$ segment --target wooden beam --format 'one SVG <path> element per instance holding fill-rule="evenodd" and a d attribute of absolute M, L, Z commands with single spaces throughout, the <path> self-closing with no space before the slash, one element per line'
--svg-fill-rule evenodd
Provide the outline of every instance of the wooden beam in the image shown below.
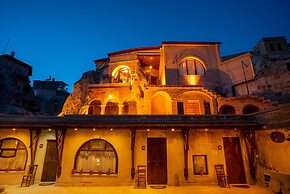
<path fill-rule="evenodd" d="M 62 161 L 62 157 L 63 151 L 64 141 L 66 130 L 67 129 L 62 129 L 56 128 L 55 131 L 56 141 L 56 145 L 58 160 L 57 173 L 57 177 L 60 177 L 62 168 L 61 165 Z"/>
<path fill-rule="evenodd" d="M 41 132 L 41 129 L 39 128 L 35 129 L 31 128 L 29 129 L 30 131 L 30 149 L 31 155 L 30 153 L 31 157 L 31 165 L 34 165 L 35 161 L 35 159 L 37 147 L 38 140 Z"/>
<path fill-rule="evenodd" d="M 132 164 L 131 169 L 131 176 L 132 180 L 134 179 L 135 175 L 135 163 L 134 159 L 135 155 L 134 157 L 135 144 L 136 130 L 133 128 L 131 128 L 131 151 L 132 157 L 131 166 Z"/>
<path fill-rule="evenodd" d="M 245 140 L 247 154 L 249 162 L 250 170 L 250 174 L 252 179 L 254 180 L 256 179 L 255 166 L 255 158 L 257 153 L 258 155 L 258 151 L 256 143 L 256 137 L 255 130 L 251 129 L 244 129 L 246 130 L 242 130 L 242 135 L 244 136 Z"/>
<path fill-rule="evenodd" d="M 184 176 L 187 181 L 188 179 L 188 158 L 189 142 L 189 129 L 187 128 L 182 128 L 183 139 L 184 147 Z"/>

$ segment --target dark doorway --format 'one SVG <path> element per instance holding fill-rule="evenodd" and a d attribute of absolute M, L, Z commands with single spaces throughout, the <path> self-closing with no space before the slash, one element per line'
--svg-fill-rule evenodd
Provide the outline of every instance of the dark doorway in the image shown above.
<path fill-rule="evenodd" d="M 166 142 L 166 138 L 148 138 L 147 141 L 147 171 L 148 175 L 147 180 L 148 178 L 148 184 L 167 184 L 167 161 Z"/>
<path fill-rule="evenodd" d="M 54 140 L 48 140 L 47 142 L 47 146 L 45 158 L 42 175 L 41 180 L 43 182 L 52 182 L 56 180 L 57 162 L 57 158 L 56 141 Z"/>
<path fill-rule="evenodd" d="M 225 156 L 227 173 L 229 177 L 229 183 L 232 184 L 237 184 L 242 183 L 240 184 L 246 183 L 246 177 L 245 179 L 244 169 L 241 151 L 240 142 L 239 137 L 223 137 L 224 150 Z"/>
<path fill-rule="evenodd" d="M 183 116 L 184 112 L 184 107 L 183 102 L 177 102 L 178 114 L 182 114 Z"/>
<path fill-rule="evenodd" d="M 210 105 L 210 103 L 205 101 L 204 103 L 204 107 L 205 113 L 206 115 L 211 114 Z"/>

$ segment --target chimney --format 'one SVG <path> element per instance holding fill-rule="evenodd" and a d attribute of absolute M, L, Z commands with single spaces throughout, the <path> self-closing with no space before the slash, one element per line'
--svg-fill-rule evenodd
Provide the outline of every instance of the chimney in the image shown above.
<path fill-rule="evenodd" d="M 10 57 L 14 57 L 15 55 L 15 51 L 12 51 L 10 55 L 12 56 Z"/>

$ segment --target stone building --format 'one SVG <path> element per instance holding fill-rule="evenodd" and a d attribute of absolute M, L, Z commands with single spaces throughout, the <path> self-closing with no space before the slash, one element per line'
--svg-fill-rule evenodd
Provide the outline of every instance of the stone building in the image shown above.
<path fill-rule="evenodd" d="M 241 53 L 222 57 L 221 69 L 225 70 L 233 80 L 232 89 L 232 96 L 251 94 L 266 98 L 281 103 L 290 103 L 290 54 L 289 45 L 285 37 L 270 37 L 266 38 L 262 38 L 252 50 L 250 53 Z"/>
<path fill-rule="evenodd" d="M 136 181 L 136 171 L 139 165 L 146 166 L 146 180 L 148 184 L 169 185 L 217 184 L 215 165 L 222 164 L 227 172 L 230 184 L 254 184 L 257 179 L 257 161 L 264 161 L 263 171 L 273 169 L 289 173 L 288 145 L 289 105 L 279 106 L 269 100 L 252 95 L 233 96 L 232 86 L 243 81 L 243 76 L 236 74 L 232 71 L 242 70 L 240 66 L 234 66 L 242 61 L 251 64 L 251 59 L 249 54 L 225 61 L 221 60 L 219 49 L 220 42 L 164 42 L 159 46 L 129 49 L 108 54 L 108 58 L 95 60 L 96 70 L 84 73 L 81 79 L 75 83 L 73 92 L 67 99 L 59 117 L 36 117 L 26 118 L 20 117 L 0 118 L 0 137 L 2 144 L 1 150 L 9 149 L 9 141 L 21 146 L 12 148 L 17 154 L 9 159 L 0 156 L 1 167 L 0 182 L 7 184 L 20 182 L 26 166 L 30 164 L 38 164 L 39 168 L 36 175 L 36 181 L 54 181 L 59 185 L 133 185 Z M 274 159 L 268 149 L 262 147 L 269 142 L 277 149 L 283 149 L 285 154 L 276 153 Z M 279 132 L 279 143 L 272 141 L 268 136 L 274 132 Z M 244 69 L 246 76 L 253 76 L 253 69 L 249 66 Z M 3 175 L 12 177 L 8 182 Z M 279 115 L 272 120 L 269 116 Z"/>
<path fill-rule="evenodd" d="M 40 111 L 39 109 L 40 114 L 53 115 L 57 115 L 61 112 L 62 108 L 63 105 L 66 99 L 69 95 L 70 93 L 64 88 L 68 85 L 62 81 L 57 81 L 53 78 L 50 77 L 49 79 L 43 81 L 39 80 L 34 80 L 33 85 L 33 89 L 34 93 L 40 100 Z"/>
<path fill-rule="evenodd" d="M 29 65 L 19 60 L 14 57 L 15 53 L 16 52 L 12 52 L 11 55 L 5 54 L 0 56 L 0 78 L 1 76 L 0 85 L 0 113 L 7 114 L 23 114 L 30 115 L 38 111 L 38 105 L 39 101 L 35 96 L 31 87 L 29 78 L 32 74 L 32 66 Z"/>

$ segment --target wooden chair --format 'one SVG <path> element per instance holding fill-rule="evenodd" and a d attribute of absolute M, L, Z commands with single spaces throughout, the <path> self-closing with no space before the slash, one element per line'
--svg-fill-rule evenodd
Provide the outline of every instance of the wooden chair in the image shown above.
<path fill-rule="evenodd" d="M 136 180 L 135 184 L 135 188 L 140 189 L 146 189 L 146 166 L 142 165 L 138 166 L 137 167 Z"/>
<path fill-rule="evenodd" d="M 28 174 L 23 176 L 22 180 L 21 187 L 24 185 L 25 186 L 29 186 L 33 184 L 34 184 L 35 177 L 38 165 L 29 165 L 29 167 Z"/>
<path fill-rule="evenodd" d="M 226 175 L 224 169 L 224 165 L 222 164 L 217 164 L 216 166 L 215 164 L 215 169 L 217 177 L 218 185 L 221 187 L 227 187 L 227 185 L 230 189 L 230 186 L 228 180 L 228 175 Z"/>

